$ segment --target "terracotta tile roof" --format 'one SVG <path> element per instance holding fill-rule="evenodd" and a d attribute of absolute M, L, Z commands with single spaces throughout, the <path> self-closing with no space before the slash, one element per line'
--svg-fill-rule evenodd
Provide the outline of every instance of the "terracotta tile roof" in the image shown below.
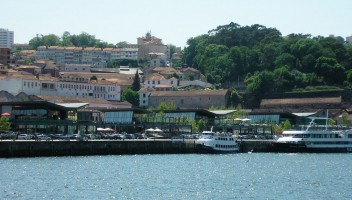
<path fill-rule="evenodd" d="M 152 80 L 156 81 L 161 80 L 167 80 L 164 78 L 165 77 L 157 73 L 153 73 L 148 75 L 145 77 L 145 80 Z"/>
<path fill-rule="evenodd" d="M 295 105 L 302 104 L 300 105 L 309 104 L 340 104 L 342 101 L 341 97 L 322 97 L 318 98 L 296 98 L 278 99 L 263 99 L 261 102 L 261 106 L 278 105 Z"/>
<path fill-rule="evenodd" d="M 53 77 L 49 74 L 40 74 L 39 76 L 39 80 L 46 81 L 58 81 L 58 78 L 54 77 Z"/>
<path fill-rule="evenodd" d="M 156 67 L 151 70 L 154 72 L 175 72 L 175 73 L 179 71 L 171 67 Z"/>
<path fill-rule="evenodd" d="M 37 97 L 43 100 L 48 101 L 54 101 L 57 103 L 97 103 L 106 104 L 110 104 L 112 103 L 102 98 L 88 98 L 74 97 L 56 96 L 39 96 L 41 95 L 35 96 L 34 94 L 34 97 Z"/>
<path fill-rule="evenodd" d="M 98 84 L 103 82 L 101 82 L 103 78 L 111 83 L 115 83 L 121 86 L 128 86 L 132 85 L 133 81 L 134 75 L 125 74 L 115 73 L 99 73 L 81 72 L 65 72 L 64 75 L 65 77 L 69 76 L 87 78 L 85 79 L 89 79 L 93 76 L 95 76 L 97 77 L 99 81 Z"/>
<path fill-rule="evenodd" d="M 159 84 L 161 85 L 156 85 L 155 88 L 170 88 L 173 86 L 171 85 L 166 85 L 168 84 L 163 85 Z"/>
<path fill-rule="evenodd" d="M 180 97 L 185 96 L 183 97 L 200 96 L 225 96 L 228 91 L 229 90 L 194 90 L 190 91 L 155 91 L 151 92 L 151 97 L 172 97 L 172 96 L 176 97 Z"/>
<path fill-rule="evenodd" d="M 40 67 L 33 65 L 22 65 L 15 67 L 15 69 L 40 69 Z"/>
<path fill-rule="evenodd" d="M 186 68 L 181 68 L 180 71 L 182 72 L 187 71 L 198 72 L 200 71 L 194 68 L 188 67 Z"/>

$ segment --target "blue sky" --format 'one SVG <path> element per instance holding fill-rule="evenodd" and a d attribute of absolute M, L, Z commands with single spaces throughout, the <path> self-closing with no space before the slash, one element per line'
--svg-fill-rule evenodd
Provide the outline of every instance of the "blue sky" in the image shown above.
<path fill-rule="evenodd" d="M 65 30 L 75 35 L 86 32 L 106 42 L 115 44 L 121 41 L 126 41 L 130 43 L 136 43 L 136 38 L 144 35 L 149 31 L 155 36 L 161 38 L 164 43 L 184 47 L 189 38 L 204 34 L 220 25 L 228 24 L 234 22 L 242 26 L 257 24 L 279 29 L 283 36 L 293 33 L 299 33 L 326 36 L 332 35 L 345 37 L 352 35 L 352 0 L 346 0 L 236 0 L 179 0 L 173 1 L 163 0 L 62 0 L 0 0 L 0 28 L 8 29 L 15 32 L 15 43 L 26 43 L 37 34 L 53 34 L 61 36 Z"/>

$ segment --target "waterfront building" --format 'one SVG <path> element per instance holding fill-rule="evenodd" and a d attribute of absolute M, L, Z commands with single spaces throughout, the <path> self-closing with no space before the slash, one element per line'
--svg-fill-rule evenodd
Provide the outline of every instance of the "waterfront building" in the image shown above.
<path fill-rule="evenodd" d="M 82 121 L 77 118 L 77 114 L 78 110 L 83 109 L 87 105 L 86 103 L 62 104 L 51 103 L 51 102 L 36 100 L 38 101 L 7 102 L 0 102 L 0 112 L 2 113 L 6 112 L 10 114 L 9 118 L 13 128 L 12 129 L 13 131 L 27 133 L 41 133 L 52 134 L 54 133 L 67 134 L 71 135 L 77 133 L 86 133 L 95 132 L 96 128 L 96 123 L 89 121 Z"/>
<path fill-rule="evenodd" d="M 9 29 L 0 28 L 0 47 L 11 49 L 13 48 L 14 42 L 14 32 L 12 31 L 7 30 Z"/>

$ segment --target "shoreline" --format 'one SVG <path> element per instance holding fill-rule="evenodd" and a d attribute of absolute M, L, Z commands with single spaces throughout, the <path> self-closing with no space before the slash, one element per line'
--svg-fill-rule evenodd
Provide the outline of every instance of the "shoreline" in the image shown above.
<path fill-rule="evenodd" d="M 0 141 L 0 157 L 6 158 L 17 157 L 30 157 L 53 156 L 73 156 L 96 155 L 111 155 L 156 154 L 187 154 L 198 153 L 195 143 L 195 140 L 191 139 L 180 140 L 170 139 L 132 139 L 126 140 L 91 140 L 87 141 L 63 140 L 42 141 L 28 140 L 4 140 Z M 271 140 L 239 140 L 240 149 L 239 153 L 256 152 L 270 152 L 270 148 L 273 141 Z"/>

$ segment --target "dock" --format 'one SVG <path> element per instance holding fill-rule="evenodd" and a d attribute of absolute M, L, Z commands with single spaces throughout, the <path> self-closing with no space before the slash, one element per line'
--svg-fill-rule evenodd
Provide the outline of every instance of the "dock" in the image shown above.
<path fill-rule="evenodd" d="M 18 141 L 6 140 L 0 141 L 0 157 L 10 158 L 11 157 L 25 157 L 56 156 L 75 156 L 98 155 L 129 155 L 138 154 L 186 154 L 197 153 L 195 142 L 195 140 L 183 140 L 161 139 L 142 139 L 140 140 L 108 140 L 70 141 L 57 140 L 51 141 L 25 141 L 27 140 Z M 239 140 L 240 152 L 270 152 L 272 141 L 266 140 Z"/>

